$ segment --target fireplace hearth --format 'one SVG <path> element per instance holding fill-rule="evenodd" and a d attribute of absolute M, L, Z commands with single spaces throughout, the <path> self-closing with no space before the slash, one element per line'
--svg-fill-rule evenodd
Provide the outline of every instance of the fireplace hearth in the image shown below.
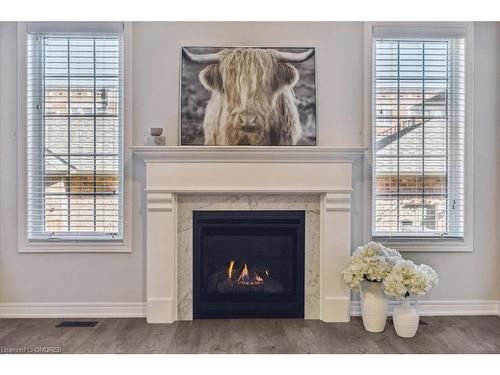
<path fill-rule="evenodd" d="M 193 211 L 193 318 L 304 318 L 304 295 L 305 215 L 304 211 Z"/>

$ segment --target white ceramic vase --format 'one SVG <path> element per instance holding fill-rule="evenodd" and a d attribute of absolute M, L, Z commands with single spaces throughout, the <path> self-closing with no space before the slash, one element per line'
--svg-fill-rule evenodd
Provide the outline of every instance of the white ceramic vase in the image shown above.
<path fill-rule="evenodd" d="M 415 336 L 418 328 L 419 322 L 419 315 L 417 309 L 411 305 L 410 298 L 406 297 L 402 302 L 402 303 L 395 307 L 393 311 L 393 321 L 396 332 L 398 336 L 405 338 L 411 338 Z"/>
<path fill-rule="evenodd" d="M 386 295 L 384 293 L 384 287 L 382 282 L 375 282 L 363 281 L 361 284 L 360 299 L 361 297 L 361 309 L 363 325 L 368 332 L 381 332 L 384 330 L 387 318 L 388 310 L 388 303 Z"/>

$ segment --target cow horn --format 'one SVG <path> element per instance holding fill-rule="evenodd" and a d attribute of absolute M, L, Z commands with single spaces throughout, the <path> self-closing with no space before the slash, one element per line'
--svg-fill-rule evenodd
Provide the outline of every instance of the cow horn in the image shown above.
<path fill-rule="evenodd" d="M 276 51 L 278 56 L 278 61 L 284 63 L 300 63 L 305 61 L 311 57 L 314 53 L 314 49 L 312 48 L 306 51 L 301 53 L 297 53 L 285 52 Z"/>
<path fill-rule="evenodd" d="M 214 64 L 219 62 L 220 61 L 220 57 L 218 53 L 202 54 L 196 54 L 189 52 L 186 48 L 182 48 L 183 54 L 191 61 L 195 63 L 206 64 Z"/>

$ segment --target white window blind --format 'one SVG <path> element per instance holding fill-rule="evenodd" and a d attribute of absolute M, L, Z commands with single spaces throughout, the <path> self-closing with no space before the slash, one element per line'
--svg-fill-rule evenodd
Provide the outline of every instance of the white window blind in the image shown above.
<path fill-rule="evenodd" d="M 374 37 L 373 72 L 373 208 L 372 236 L 377 237 L 448 237 L 461 238 L 464 234 L 464 142 L 465 120 L 465 40 L 462 36 L 439 38 L 423 37 L 415 38 L 405 36 L 404 38 Z"/>
<path fill-rule="evenodd" d="M 30 33 L 28 37 L 27 82 L 27 101 L 28 233 L 28 240 L 119 240 L 123 238 L 123 179 L 122 156 L 123 122 L 123 101 L 122 36 L 115 34 L 81 34 L 77 35 Z"/>

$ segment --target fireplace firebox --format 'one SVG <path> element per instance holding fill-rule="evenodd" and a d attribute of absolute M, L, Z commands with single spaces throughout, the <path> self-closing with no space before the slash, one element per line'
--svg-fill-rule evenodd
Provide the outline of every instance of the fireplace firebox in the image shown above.
<path fill-rule="evenodd" d="M 305 216 L 304 211 L 193 211 L 193 318 L 304 318 L 304 290 Z"/>

